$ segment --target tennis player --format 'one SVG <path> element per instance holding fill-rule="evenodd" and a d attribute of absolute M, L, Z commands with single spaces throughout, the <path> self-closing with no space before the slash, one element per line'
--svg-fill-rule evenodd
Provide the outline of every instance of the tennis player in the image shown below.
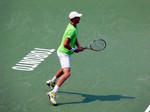
<path fill-rule="evenodd" d="M 78 33 L 78 29 L 77 25 L 80 21 L 82 14 L 79 13 L 75 11 L 71 11 L 69 15 L 70 22 L 67 27 L 62 38 L 61 44 L 60 45 L 57 51 L 57 54 L 60 61 L 61 67 L 57 72 L 54 77 L 46 82 L 47 84 L 51 89 L 51 91 L 46 94 L 49 96 L 51 103 L 55 106 L 57 105 L 56 98 L 56 94 L 59 88 L 63 84 L 65 80 L 69 78 L 70 74 L 70 56 L 74 53 L 78 53 L 84 50 L 84 49 L 79 43 L 78 38 L 77 40 Z"/>

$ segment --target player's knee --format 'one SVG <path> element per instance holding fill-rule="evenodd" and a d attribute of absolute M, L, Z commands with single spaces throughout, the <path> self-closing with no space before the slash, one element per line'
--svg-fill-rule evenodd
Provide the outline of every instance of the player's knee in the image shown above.
<path fill-rule="evenodd" d="M 67 68 L 63 70 L 65 76 L 68 77 L 70 76 L 70 70 L 71 69 Z"/>
<path fill-rule="evenodd" d="M 70 72 L 69 72 L 65 74 L 66 79 L 67 78 L 70 77 Z"/>

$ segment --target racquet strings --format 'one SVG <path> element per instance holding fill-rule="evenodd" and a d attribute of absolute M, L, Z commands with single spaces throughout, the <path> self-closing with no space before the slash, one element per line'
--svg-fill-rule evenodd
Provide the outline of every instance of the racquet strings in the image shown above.
<path fill-rule="evenodd" d="M 98 40 L 94 40 L 90 45 L 91 49 L 98 51 L 100 51 L 104 49 L 105 49 L 106 45 L 105 41 L 101 39 L 96 39 Z"/>

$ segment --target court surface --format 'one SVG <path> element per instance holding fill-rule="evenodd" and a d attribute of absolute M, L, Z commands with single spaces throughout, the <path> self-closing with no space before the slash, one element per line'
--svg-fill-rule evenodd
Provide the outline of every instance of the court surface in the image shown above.
<path fill-rule="evenodd" d="M 150 43 L 150 0 L 70 0 L 0 0 L 0 49 L 1 47 L 0 56 L 0 112 L 78 112 L 76 111 L 85 112 L 144 112 L 150 104 Z M 69 21 L 68 14 L 74 10 L 84 13 L 78 26 L 79 30 L 79 40 L 82 45 L 85 46 L 93 40 L 97 38 L 103 38 L 107 43 L 107 48 L 101 52 L 85 51 L 79 54 L 75 54 L 71 58 L 72 63 L 71 68 L 71 76 L 59 90 L 57 101 L 60 106 L 55 107 L 50 103 L 47 95 L 46 94 L 49 90 L 45 82 L 51 78 L 60 67 L 56 52 L 62 37 L 64 31 Z M 16 70 L 12 69 L 16 64 L 34 50 L 35 48 L 56 49 L 33 70 L 29 71 Z"/>

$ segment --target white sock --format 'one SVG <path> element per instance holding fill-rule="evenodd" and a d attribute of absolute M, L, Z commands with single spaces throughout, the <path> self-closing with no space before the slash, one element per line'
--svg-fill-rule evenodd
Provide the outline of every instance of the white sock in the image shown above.
<path fill-rule="evenodd" d="M 54 89 L 52 91 L 53 93 L 57 93 L 59 86 L 55 85 Z"/>
<path fill-rule="evenodd" d="M 54 76 L 51 81 L 54 82 L 58 81 L 57 80 L 56 76 Z"/>

